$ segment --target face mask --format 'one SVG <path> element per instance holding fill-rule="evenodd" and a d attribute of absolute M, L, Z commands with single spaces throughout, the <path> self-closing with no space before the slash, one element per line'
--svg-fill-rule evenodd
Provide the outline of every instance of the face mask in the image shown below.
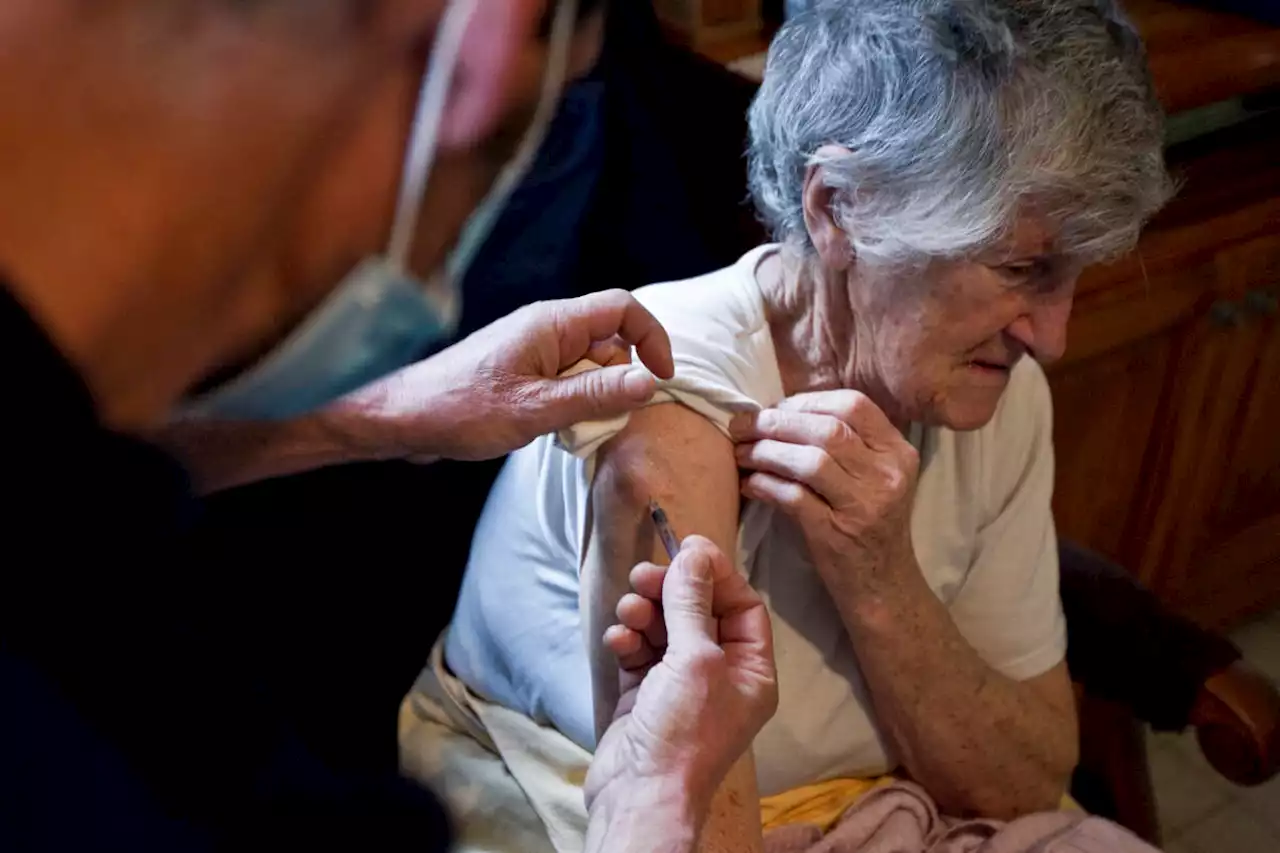
<path fill-rule="evenodd" d="M 424 80 L 407 157 L 388 251 L 360 263 L 309 318 L 253 368 L 184 407 L 184 414 L 197 417 L 249 420 L 284 419 L 304 414 L 413 362 L 430 346 L 453 336 L 461 313 L 461 282 L 517 185 L 530 168 L 557 108 L 576 22 L 576 0 L 562 0 L 554 20 L 539 104 L 527 133 L 488 194 L 468 220 L 446 262 L 424 284 L 408 268 L 422 200 L 437 148 L 439 127 L 465 31 L 479 0 L 454 0 L 442 20 Z"/>

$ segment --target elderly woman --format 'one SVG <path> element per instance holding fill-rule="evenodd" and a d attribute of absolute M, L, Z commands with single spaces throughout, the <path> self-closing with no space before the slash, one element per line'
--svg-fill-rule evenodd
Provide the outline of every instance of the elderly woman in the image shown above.
<path fill-rule="evenodd" d="M 446 663 L 480 704 L 514 710 L 590 751 L 616 700 L 616 674 L 602 637 L 615 613 L 652 606 L 626 593 L 630 567 L 662 555 L 646 507 L 659 501 L 679 534 L 705 534 L 732 555 L 768 604 L 774 627 L 781 706 L 735 774 L 727 803 L 751 802 L 825 780 L 901 772 L 923 785 L 947 812 L 1006 817 L 1057 806 L 1076 760 L 1076 723 L 1068 674 L 1050 500 L 1053 483 L 1050 395 L 1040 365 L 1062 355 L 1075 282 L 1082 267 L 1132 247 L 1142 224 L 1168 197 L 1160 119 L 1138 36 L 1110 0 L 831 0 L 788 21 L 772 44 L 763 85 L 750 113 L 750 169 L 753 199 L 778 240 L 703 278 L 648 286 L 637 294 L 671 332 L 678 371 L 650 406 L 622 422 L 581 425 L 514 454 L 489 499 L 445 652 Z M 518 779 L 528 761 L 494 738 Z M 644 655 L 634 636 L 614 636 L 612 650 Z"/>

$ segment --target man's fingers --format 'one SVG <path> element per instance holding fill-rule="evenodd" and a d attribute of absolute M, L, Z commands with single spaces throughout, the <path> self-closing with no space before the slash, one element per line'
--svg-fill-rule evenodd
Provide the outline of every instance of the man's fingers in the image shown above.
<path fill-rule="evenodd" d="M 755 599 L 753 603 L 723 618 L 720 623 L 721 642 L 727 647 L 735 643 L 752 649 L 771 664 L 773 660 L 771 624 L 767 609 L 762 599 L 752 590 Z"/>
<path fill-rule="evenodd" d="M 680 556 L 697 550 L 712 555 L 713 597 L 712 601 L 713 615 L 720 617 L 752 605 L 760 600 L 757 594 L 743 575 L 735 569 L 732 562 L 709 539 L 693 534 L 684 540 L 681 546 Z M 659 602 L 662 598 L 665 582 L 671 567 L 647 562 L 635 565 L 630 575 L 630 582 L 636 594 Z"/>
<path fill-rule="evenodd" d="M 609 651 L 620 660 L 624 658 L 635 654 L 641 650 L 643 639 L 639 633 L 620 624 L 615 624 L 606 629 L 603 639 L 604 644 Z"/>
<path fill-rule="evenodd" d="M 661 659 L 661 652 L 649 643 L 643 636 L 620 625 L 615 625 L 607 629 L 603 638 L 605 646 L 616 657 L 620 669 L 628 673 L 634 673 L 646 670 Z"/>
<path fill-rule="evenodd" d="M 584 421 L 609 419 L 632 411 L 648 402 L 657 390 L 656 380 L 648 370 L 638 365 L 618 365 L 589 370 L 569 376 L 538 381 L 530 392 L 541 405 L 541 415 L 546 424 L 545 432 L 550 432 Z"/>
<path fill-rule="evenodd" d="M 619 601 L 616 608 L 616 616 L 620 624 L 634 631 L 643 632 L 650 629 L 654 621 L 660 617 L 654 601 L 636 593 L 626 593 Z"/>
<path fill-rule="evenodd" d="M 573 299 L 548 303 L 553 310 L 560 343 L 560 370 L 576 363 L 584 357 L 594 342 L 617 337 L 634 347 L 640 359 L 657 376 L 668 379 L 675 374 L 669 336 L 655 317 L 625 290 L 608 290 Z"/>
<path fill-rule="evenodd" d="M 719 625 L 721 642 L 728 651 L 731 646 L 738 646 L 734 653 L 741 654 L 749 652 L 760 657 L 769 667 L 773 666 L 773 639 L 768 609 L 758 592 L 739 576 L 740 588 L 733 590 L 735 607 L 721 616 Z"/>
<path fill-rule="evenodd" d="M 710 639 L 717 642 L 726 640 L 719 626 L 729 626 L 735 634 L 734 642 L 763 644 L 770 649 L 770 636 L 758 636 L 759 629 L 768 632 L 767 612 L 762 619 L 757 613 L 764 613 L 764 602 L 725 554 L 710 541 L 700 536 L 690 536 L 683 541 L 680 552 L 670 567 L 641 562 L 632 570 L 630 580 L 635 591 L 619 602 L 619 617 L 625 610 L 629 620 L 651 626 L 644 633 L 647 642 L 655 648 L 687 642 L 691 639 Z M 649 598 L 652 612 L 629 598 Z M 658 627 L 665 627 L 665 637 L 655 631 Z M 662 610 L 652 604 L 661 597 Z"/>
<path fill-rule="evenodd" d="M 713 608 L 718 559 L 723 560 L 718 550 L 705 540 L 691 542 L 692 538 L 686 541 L 668 569 L 662 591 L 663 614 L 666 622 L 669 646 L 673 649 L 696 648 L 707 641 L 718 642 L 718 633 Z"/>
<path fill-rule="evenodd" d="M 655 601 L 660 601 L 662 596 L 662 588 L 669 566 L 645 562 L 636 565 L 631 571 L 629 580 L 632 588 L 638 594 Z"/>
<path fill-rule="evenodd" d="M 630 345 L 619 338 L 615 337 L 610 339 L 593 343 L 587 353 L 586 358 L 597 365 L 604 366 L 628 365 L 632 362 Z"/>
<path fill-rule="evenodd" d="M 651 599 L 637 593 L 627 593 L 619 602 L 616 611 L 617 618 L 622 625 L 636 632 L 641 633 L 648 642 L 657 649 L 663 647 L 668 643 L 664 618 L 656 599 Z"/>

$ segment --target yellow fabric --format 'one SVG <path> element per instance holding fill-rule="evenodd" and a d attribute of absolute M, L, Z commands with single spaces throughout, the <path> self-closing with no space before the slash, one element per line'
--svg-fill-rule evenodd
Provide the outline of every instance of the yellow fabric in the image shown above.
<path fill-rule="evenodd" d="M 833 827 L 848 808 L 869 792 L 897 781 L 891 775 L 877 778 L 838 778 L 801 787 L 762 799 L 761 804 L 761 816 L 763 828 L 766 832 L 782 826 L 801 823 L 815 825 L 825 833 Z M 1069 795 L 1064 795 L 1059 808 L 1065 811 L 1083 811 Z"/>
<path fill-rule="evenodd" d="M 847 809 L 863 796 L 876 788 L 892 783 L 893 777 L 886 776 L 876 779 L 840 778 L 812 784 L 764 798 L 761 802 L 761 817 L 765 832 L 782 826 L 800 823 L 816 825 L 825 833 L 835 824 Z"/>

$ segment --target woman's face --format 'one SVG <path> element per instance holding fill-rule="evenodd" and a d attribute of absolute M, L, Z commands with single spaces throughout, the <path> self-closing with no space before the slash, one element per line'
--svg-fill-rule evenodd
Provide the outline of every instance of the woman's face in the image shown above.
<path fill-rule="evenodd" d="M 854 261 L 846 271 L 852 315 L 854 376 L 878 386 L 891 417 L 934 424 L 960 430 L 978 429 L 992 418 L 1015 363 L 1026 354 L 1046 364 L 1062 356 L 1079 264 L 1052 251 L 1052 234 L 1032 216 L 1021 219 L 1003 244 L 972 258 L 934 261 L 919 269 L 882 268 Z"/>

